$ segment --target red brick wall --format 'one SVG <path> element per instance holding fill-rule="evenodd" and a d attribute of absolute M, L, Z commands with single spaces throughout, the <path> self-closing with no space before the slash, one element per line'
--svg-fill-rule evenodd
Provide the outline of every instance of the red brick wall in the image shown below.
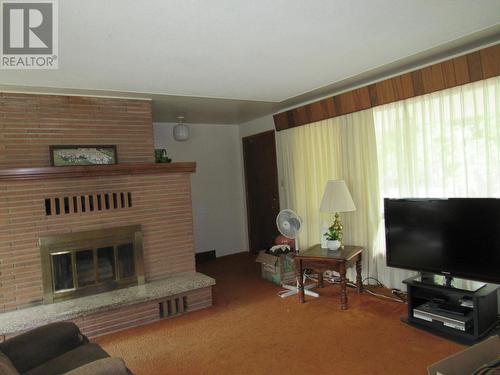
<path fill-rule="evenodd" d="M 144 261 L 146 280 L 160 279 L 177 273 L 195 270 L 192 221 L 190 173 L 169 173 L 167 174 L 96 177 L 69 179 L 1 181 L 0 186 L 0 312 L 40 303 L 42 299 L 41 269 L 38 239 L 44 235 L 81 231 L 136 224 L 141 224 L 144 235 Z M 151 161 L 153 153 L 153 139 L 150 103 L 142 101 L 50 96 L 0 94 L 0 168 L 19 166 L 48 165 L 48 145 L 55 143 L 98 143 L 117 144 L 120 162 L 138 162 Z M 132 192 L 133 207 L 127 208 L 46 216 L 44 199 L 49 198 L 114 192 Z M 57 111 L 55 103 L 62 103 L 63 109 Z"/>
<path fill-rule="evenodd" d="M 49 145 L 66 144 L 88 144 L 117 145 L 119 162 L 154 162 L 153 150 L 154 146 L 151 101 L 67 96 L 18 94 L 0 93 L 0 168 L 50 166 Z"/>

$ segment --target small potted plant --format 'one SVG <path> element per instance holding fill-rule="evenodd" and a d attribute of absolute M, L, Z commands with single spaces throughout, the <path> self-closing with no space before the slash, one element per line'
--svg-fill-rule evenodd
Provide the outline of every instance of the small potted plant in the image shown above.
<path fill-rule="evenodd" d="M 341 245 L 341 241 L 342 237 L 341 232 L 336 229 L 332 225 L 324 235 L 326 237 L 327 241 L 327 246 L 329 250 L 337 250 Z"/>
<path fill-rule="evenodd" d="M 169 163 L 173 160 L 172 159 L 168 157 L 166 149 L 155 149 L 155 153 L 154 151 L 155 157 L 155 162 L 158 163 Z"/>

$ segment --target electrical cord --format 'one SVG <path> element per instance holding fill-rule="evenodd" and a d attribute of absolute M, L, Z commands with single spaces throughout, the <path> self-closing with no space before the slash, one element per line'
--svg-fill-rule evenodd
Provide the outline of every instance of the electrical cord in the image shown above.
<path fill-rule="evenodd" d="M 393 294 L 401 300 L 405 302 L 406 304 L 407 300 L 407 292 L 402 291 L 398 289 L 392 289 L 391 292 Z"/>
<path fill-rule="evenodd" d="M 407 299 L 407 293 L 396 288 L 389 288 L 387 287 L 376 278 L 374 277 L 366 277 L 363 281 L 363 285 L 365 285 L 364 281 L 369 280 L 374 280 L 377 284 L 377 285 L 382 287 L 386 289 L 390 289 L 392 294 L 396 296 L 399 300 L 405 303 L 406 303 Z"/>
<path fill-rule="evenodd" d="M 406 294 L 407 293 L 395 288 L 391 289 L 391 293 L 396 296 L 396 298 L 388 296 L 387 295 L 375 292 L 367 288 L 370 285 L 365 283 L 365 281 L 370 280 L 374 280 L 376 283 L 376 285 L 384 288 L 389 289 L 377 279 L 374 277 L 367 277 L 362 280 L 362 285 L 364 286 L 363 291 L 373 296 L 401 303 L 407 303 Z M 340 276 L 335 276 L 332 271 L 326 271 L 332 276 L 327 276 L 323 278 L 323 280 L 333 284 L 341 284 Z M 318 279 L 310 274 L 307 268 L 304 272 L 303 276 L 304 284 L 307 279 L 317 283 Z M 346 283 L 347 287 L 355 288 L 358 286 L 352 282 L 348 280 Z M 289 292 L 289 290 L 285 290 L 277 293 L 278 297 L 282 295 Z"/>
<path fill-rule="evenodd" d="M 405 293 L 397 289 L 391 289 L 392 294 L 393 294 L 398 298 L 395 298 L 379 293 L 372 291 L 365 287 L 369 285 L 367 285 L 363 282 L 363 287 L 364 285 L 363 291 L 374 296 L 390 300 L 401 303 L 406 303 Z M 324 277 L 324 280 L 333 284 L 340 284 L 340 277 L 336 276 L 332 277 Z M 375 280 L 379 286 L 385 287 L 378 279 L 371 277 L 366 277 L 363 281 L 371 279 Z M 318 282 L 318 279 L 304 272 L 306 278 L 313 281 Z M 356 284 L 350 281 L 347 281 L 346 285 L 352 288 L 357 288 Z"/>
<path fill-rule="evenodd" d="M 387 296 L 386 295 L 374 292 L 368 289 L 364 289 L 364 291 L 375 296 L 383 298 L 397 302 L 402 303 L 407 303 L 406 299 L 403 298 L 397 295 L 395 295 L 399 298 L 395 298 Z"/>
<path fill-rule="evenodd" d="M 385 287 L 385 285 L 380 282 L 377 278 L 373 277 L 367 277 L 362 280 L 363 285 L 365 285 L 365 281 L 368 280 L 374 280 L 377 284 L 379 286 Z"/>

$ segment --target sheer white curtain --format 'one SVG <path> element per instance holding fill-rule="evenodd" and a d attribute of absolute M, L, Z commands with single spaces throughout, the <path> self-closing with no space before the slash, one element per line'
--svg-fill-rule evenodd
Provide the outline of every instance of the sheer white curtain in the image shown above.
<path fill-rule="evenodd" d="M 363 246 L 365 250 L 363 265 L 363 276 L 367 277 L 373 265 L 373 248 L 376 237 L 380 212 L 380 199 L 377 169 L 377 153 L 372 111 L 367 110 L 286 130 L 278 133 L 278 144 L 281 157 L 281 169 L 285 195 L 284 200 L 286 207 L 294 210 L 305 220 L 299 239 L 302 248 L 320 243 L 320 229 L 322 221 L 331 224 L 332 215 L 320 215 L 319 208 L 321 200 L 327 181 L 331 179 L 345 179 L 356 206 L 356 211 L 341 215 L 344 225 L 344 243 Z"/>
<path fill-rule="evenodd" d="M 375 125 L 381 198 L 390 197 L 500 197 L 500 76 L 486 80 L 374 108 L 373 113 Z M 412 274 L 405 271 L 387 268 L 385 264 L 385 254 L 382 229 L 379 233 L 380 246 L 375 247 L 378 278 L 387 286 L 401 287 L 401 280 Z M 381 211 L 380 219 L 384 218 Z"/>
<path fill-rule="evenodd" d="M 322 220 L 331 223 L 332 217 L 319 215 L 319 206 L 326 183 L 329 179 L 345 179 L 358 210 L 343 215 L 345 242 L 366 247 L 363 276 L 374 276 L 387 286 L 402 288 L 401 281 L 413 273 L 386 266 L 382 201 L 383 197 L 500 197 L 500 77 L 406 100 L 280 132 L 278 136 L 285 206 L 294 209 L 305 220 L 300 236 L 301 247 L 310 246 L 320 241 L 320 228 Z"/>

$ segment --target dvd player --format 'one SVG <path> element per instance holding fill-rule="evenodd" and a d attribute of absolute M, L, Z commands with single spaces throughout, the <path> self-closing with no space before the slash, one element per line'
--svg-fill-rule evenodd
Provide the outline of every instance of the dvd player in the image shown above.
<path fill-rule="evenodd" d="M 436 322 L 442 324 L 447 327 L 465 332 L 472 326 L 473 317 L 472 316 L 472 311 L 463 314 L 458 314 L 454 311 L 447 311 L 441 308 L 436 308 L 436 304 L 431 302 L 427 302 L 413 309 L 413 318 L 423 320 L 430 322 Z"/>

